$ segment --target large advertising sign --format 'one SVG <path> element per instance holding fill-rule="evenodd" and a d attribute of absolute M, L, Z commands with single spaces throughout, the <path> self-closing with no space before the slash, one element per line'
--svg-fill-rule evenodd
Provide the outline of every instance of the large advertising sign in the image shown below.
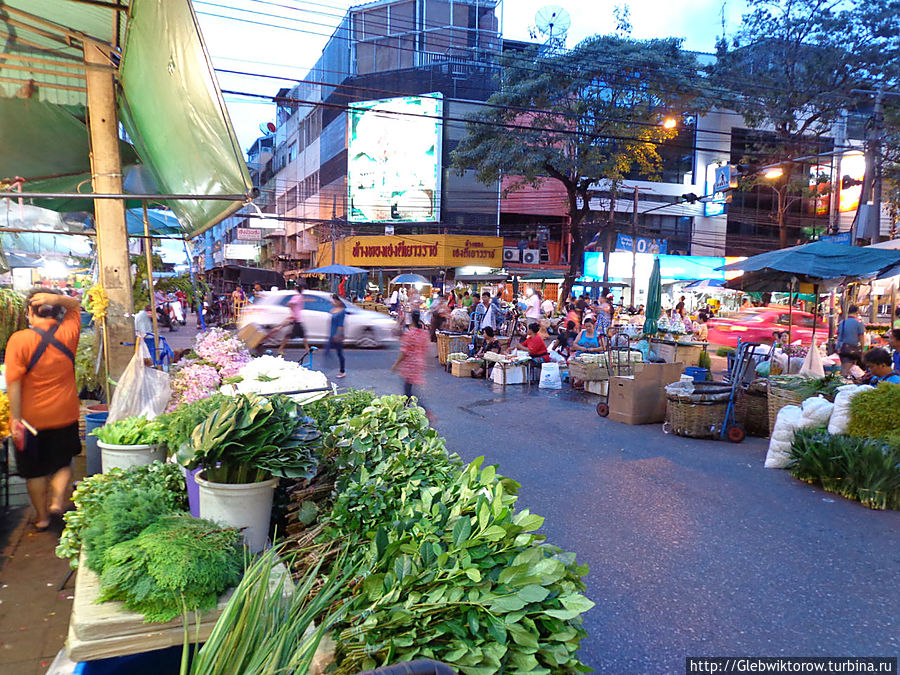
<path fill-rule="evenodd" d="M 862 152 L 854 151 L 843 154 L 840 163 L 840 185 L 839 212 L 845 212 L 854 211 L 859 206 L 866 165 L 865 156 Z"/>
<path fill-rule="evenodd" d="M 645 282 L 649 278 L 655 257 L 660 258 L 660 271 L 662 279 L 672 281 L 702 280 L 706 279 L 722 281 L 740 276 L 740 272 L 726 272 L 717 268 L 745 258 L 696 256 L 656 255 L 638 253 L 635 257 L 635 277 Z M 611 252 L 610 257 L 609 279 L 630 280 L 632 273 L 632 254 L 623 252 Z M 603 276 L 603 254 L 599 252 L 586 252 L 584 256 L 584 277 L 601 280 Z"/>
<path fill-rule="evenodd" d="M 436 222 L 440 220 L 441 163 L 443 102 L 439 93 L 420 97 L 415 96 L 357 103 L 351 103 L 348 115 L 348 164 L 349 220 L 353 222 Z"/>

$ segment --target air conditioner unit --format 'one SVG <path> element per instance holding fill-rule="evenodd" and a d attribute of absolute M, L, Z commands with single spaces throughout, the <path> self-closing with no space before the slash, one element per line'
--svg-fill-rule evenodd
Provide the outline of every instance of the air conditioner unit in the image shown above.
<path fill-rule="evenodd" d="M 504 263 L 516 262 L 520 262 L 520 252 L 518 248 L 514 247 L 503 247 L 503 259 Z"/>
<path fill-rule="evenodd" d="M 522 258 L 521 262 L 524 264 L 538 264 L 539 260 L 539 250 L 535 249 L 528 249 L 523 251 L 522 252 Z"/>

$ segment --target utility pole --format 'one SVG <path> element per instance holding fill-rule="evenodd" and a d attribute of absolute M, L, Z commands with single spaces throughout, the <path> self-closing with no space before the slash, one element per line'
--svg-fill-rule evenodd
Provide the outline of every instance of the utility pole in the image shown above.
<path fill-rule="evenodd" d="M 636 307 L 635 303 L 636 285 L 636 265 L 637 243 L 637 226 L 639 210 L 639 193 L 641 188 L 636 185 L 633 189 L 633 204 L 631 230 L 632 246 L 632 259 L 630 304 L 632 308 Z M 652 188 L 642 188 L 648 191 L 652 191 Z"/>
<path fill-rule="evenodd" d="M 333 197 L 333 207 L 332 216 L 330 224 L 331 252 L 331 264 L 334 265 L 335 263 L 335 230 L 336 208 L 336 197 Z"/>
<path fill-rule="evenodd" d="M 117 199 L 94 199 L 94 210 L 96 223 L 99 279 L 109 298 L 107 315 L 101 326 L 101 337 L 107 376 L 117 380 L 131 358 L 131 349 L 123 347 L 122 342 L 134 342 L 134 328 L 131 316 L 134 311 L 124 201 Z M 101 194 L 123 194 L 123 185 L 119 143 L 114 66 L 103 45 L 84 38 L 83 46 L 87 100 L 87 112 L 90 141 L 93 192 Z"/>

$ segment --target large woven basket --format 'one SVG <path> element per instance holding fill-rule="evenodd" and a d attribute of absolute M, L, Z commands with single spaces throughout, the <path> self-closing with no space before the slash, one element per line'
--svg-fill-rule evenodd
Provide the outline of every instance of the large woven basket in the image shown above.
<path fill-rule="evenodd" d="M 469 345 L 471 341 L 471 336 L 464 334 L 457 334 L 441 332 L 437 332 L 436 336 L 437 340 L 439 364 L 446 366 L 448 354 L 457 352 L 468 353 Z"/>
<path fill-rule="evenodd" d="M 741 392 L 735 404 L 735 415 L 737 420 L 744 428 L 747 435 L 759 437 L 768 437 L 771 432 L 769 424 L 768 409 L 768 396 L 765 380 L 760 380 L 753 383 Z"/>
<path fill-rule="evenodd" d="M 671 431 L 677 435 L 695 438 L 717 438 L 721 432 L 730 395 L 730 386 L 714 383 L 695 383 L 695 391 L 691 394 L 667 395 L 667 406 L 666 421 Z"/>
<path fill-rule="evenodd" d="M 800 405 L 808 396 L 780 386 L 777 382 L 770 380 L 768 387 L 768 395 L 767 406 L 769 427 L 770 431 L 774 429 L 778 412 L 784 407 L 790 405 Z"/>

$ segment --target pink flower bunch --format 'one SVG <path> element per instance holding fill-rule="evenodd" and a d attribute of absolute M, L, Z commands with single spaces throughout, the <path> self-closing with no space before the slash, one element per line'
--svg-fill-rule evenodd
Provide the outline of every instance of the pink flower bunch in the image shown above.
<path fill-rule="evenodd" d="M 206 398 L 217 392 L 221 382 L 221 378 L 215 367 L 201 363 L 193 363 L 178 370 L 171 378 L 172 395 L 167 409 L 169 413 L 183 403 L 189 403 Z"/>
<path fill-rule="evenodd" d="M 198 336 L 196 340 L 194 350 L 199 357 L 216 368 L 219 372 L 222 378 L 232 377 L 238 373 L 241 367 L 251 360 L 251 356 L 244 346 L 242 341 L 227 331 L 217 328 L 213 328 Z"/>

